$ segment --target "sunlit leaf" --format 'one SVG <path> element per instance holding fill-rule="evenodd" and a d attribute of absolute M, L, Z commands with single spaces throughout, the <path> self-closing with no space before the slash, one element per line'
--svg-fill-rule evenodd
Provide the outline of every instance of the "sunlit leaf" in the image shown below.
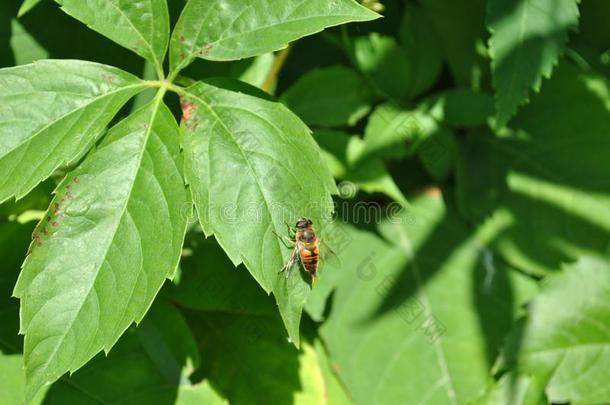
<path fill-rule="evenodd" d="M 12 197 L 21 198 L 60 166 L 80 156 L 94 141 L 123 104 L 146 86 L 137 78 L 116 68 L 84 61 L 41 61 L 33 64 L 0 70 L 0 171 L 3 175 L 0 181 L 0 202 Z"/>
<path fill-rule="evenodd" d="M 380 16 L 351 0 L 311 0 L 304 2 L 300 0 L 266 0 L 248 3 L 240 0 L 221 1 L 217 0 L 190 0 L 185 7 L 172 35 L 170 57 L 172 71 L 179 71 L 197 57 L 212 60 L 234 60 L 259 55 L 286 47 L 291 42 L 304 36 L 318 32 L 328 27 L 354 21 L 368 21 Z"/>
<path fill-rule="evenodd" d="M 526 372 L 546 381 L 545 392 L 552 403 L 574 403 L 591 404 L 608 403 L 610 399 L 610 387 L 607 383 L 610 379 L 610 308 L 607 300 L 610 293 L 610 265 L 607 260 L 590 257 L 583 257 L 574 264 L 565 266 L 561 274 L 549 276 L 545 281 L 541 293 L 528 306 L 528 315 L 523 326 L 513 333 L 506 350 L 508 361 L 515 361 L 519 370 Z"/>
<path fill-rule="evenodd" d="M 17 17 L 21 17 L 24 15 L 32 9 L 39 3 L 43 0 L 24 0 L 19 9 Z"/>
<path fill-rule="evenodd" d="M 81 21 L 94 30 L 147 59 L 155 65 L 158 69 L 162 69 L 164 57 L 167 50 L 169 38 L 169 18 L 166 0 L 56 0 L 67 14 Z"/>
<path fill-rule="evenodd" d="M 323 229 L 332 211 L 331 195 L 336 189 L 333 180 L 307 127 L 282 104 L 200 82 L 183 92 L 182 105 L 188 116 L 184 123 L 183 139 L 186 167 L 185 173 L 204 232 L 208 235 L 214 235 L 235 265 L 243 262 L 252 275 L 267 292 L 273 292 L 291 338 L 297 345 L 299 340 L 298 327 L 302 309 L 310 289 L 308 278 L 296 268 L 286 276 L 278 273 L 292 252 L 276 234 L 287 236 L 287 222 L 292 227 L 299 217 L 311 218 L 319 229 Z"/>
<path fill-rule="evenodd" d="M 88 157 L 58 185 L 55 197 L 46 215 L 35 231 L 31 254 L 27 257 L 14 294 L 21 299 L 21 332 L 25 334 L 25 362 L 28 381 L 28 398 L 32 397 L 45 383 L 54 381 L 67 371 L 75 371 L 103 349 L 107 352 L 132 322 L 141 320 L 165 279 L 173 276 L 179 258 L 187 220 L 182 211 L 186 204 L 186 194 L 182 178 L 177 124 L 158 96 L 153 102 L 121 122 L 111 130 L 100 147 Z"/>

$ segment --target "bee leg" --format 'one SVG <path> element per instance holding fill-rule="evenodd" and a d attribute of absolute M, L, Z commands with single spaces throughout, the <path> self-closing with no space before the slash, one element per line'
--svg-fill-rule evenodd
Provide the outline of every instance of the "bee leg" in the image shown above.
<path fill-rule="evenodd" d="M 295 232 L 295 231 L 293 227 L 291 226 L 290 225 L 287 221 L 284 221 L 285 224 L 288 230 L 289 234 L 293 236 L 294 238 Z"/>
<path fill-rule="evenodd" d="M 286 247 L 290 248 L 294 247 L 295 241 L 292 239 L 285 236 L 279 234 L 273 230 L 271 231 L 283 242 Z"/>

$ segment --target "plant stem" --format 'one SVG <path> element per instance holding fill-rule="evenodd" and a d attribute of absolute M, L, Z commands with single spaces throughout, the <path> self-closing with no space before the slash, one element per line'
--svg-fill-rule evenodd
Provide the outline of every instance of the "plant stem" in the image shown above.
<path fill-rule="evenodd" d="M 279 51 L 276 55 L 273 63 L 261 87 L 261 89 L 269 93 L 273 84 L 282 68 L 288 55 L 289 55 L 291 46 L 290 45 L 285 48 Z"/>

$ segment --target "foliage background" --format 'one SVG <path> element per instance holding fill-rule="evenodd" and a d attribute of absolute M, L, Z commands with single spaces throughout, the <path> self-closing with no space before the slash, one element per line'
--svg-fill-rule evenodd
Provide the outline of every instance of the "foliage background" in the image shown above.
<path fill-rule="evenodd" d="M 197 80 L 221 75 L 264 87 L 308 124 L 339 187 L 335 202 L 337 220 L 323 230 L 340 258 L 340 263 L 325 263 L 300 320 L 300 348 L 291 343 L 275 303 L 241 264 L 237 267 L 214 238 L 206 239 L 189 210 L 189 226 L 177 276 L 165 284 L 142 323 L 130 326 L 107 355 L 100 353 L 72 375 L 67 374 L 38 393 L 30 403 L 219 403 L 338 404 L 453 403 L 526 404 L 555 403 L 593 404 L 610 403 L 610 267 L 608 263 L 610 220 L 610 90 L 610 5 L 602 0 L 381 1 L 364 2 L 385 18 L 331 28 L 293 43 L 289 51 L 231 62 L 196 61 L 182 74 Z M 54 2 L 43 0 L 19 19 L 20 0 L 4 0 L 0 5 L 0 67 L 23 65 L 41 59 L 79 59 L 109 64 L 146 79 L 155 79 L 155 67 L 62 12 Z M 21 200 L 0 204 L 0 404 L 24 402 L 23 340 L 19 332 L 19 301 L 11 297 L 35 226 L 51 202 L 53 189 L 74 166 L 61 169 Z M 122 108 L 109 128 L 152 99 L 155 92 L 147 89 Z M 168 0 L 172 27 L 185 3 Z M 181 114 L 178 97 L 169 93 L 166 101 L 177 120 Z"/>

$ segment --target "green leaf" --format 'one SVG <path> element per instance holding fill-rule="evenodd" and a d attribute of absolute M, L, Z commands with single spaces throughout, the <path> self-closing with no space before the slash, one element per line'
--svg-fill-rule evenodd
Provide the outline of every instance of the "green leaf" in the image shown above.
<path fill-rule="evenodd" d="M 342 66 L 335 66 L 326 68 L 312 70 L 303 76 L 282 94 L 281 100 L 308 125 L 317 125 L 325 127 L 348 126 L 353 126 L 363 117 L 367 115 L 375 98 L 374 93 L 366 81 L 353 70 Z"/>
<path fill-rule="evenodd" d="M 443 124 L 454 127 L 470 127 L 483 126 L 487 124 L 489 118 L 493 116 L 494 112 L 494 105 L 493 96 L 487 93 L 475 92 L 469 89 L 461 88 L 445 91 L 432 97 L 423 104 L 429 104 L 428 111 L 430 115 Z"/>
<path fill-rule="evenodd" d="M 77 404 L 121 403 L 133 401 L 164 404 L 213 404 L 224 403 L 221 398 L 212 388 L 206 379 L 194 385 L 191 381 L 193 369 L 198 366 L 199 353 L 194 337 L 180 312 L 174 307 L 161 300 L 154 304 L 145 318 L 139 326 L 130 328 L 121 338 L 108 356 L 100 354 L 80 370 L 70 376 L 65 376 L 49 388 L 44 403 L 59 404 Z M 211 402 L 196 402 L 208 400 Z"/>
<path fill-rule="evenodd" d="M 455 157 L 457 153 L 457 142 L 454 134 L 450 131 L 444 128 L 440 129 L 425 139 L 419 147 L 417 151 L 418 156 L 421 162 L 426 169 L 432 176 L 435 180 L 444 180 L 448 178 L 454 166 L 455 161 Z"/>
<path fill-rule="evenodd" d="M 163 63 L 169 40 L 169 15 L 166 0 L 139 0 L 135 1 L 125 0 L 55 0 L 60 4 L 63 11 L 82 22 L 94 30 L 152 62 L 159 72 L 163 72 Z"/>
<path fill-rule="evenodd" d="M 489 50 L 492 61 L 493 84 L 496 91 L 496 115 L 499 127 L 505 125 L 515 113 L 519 105 L 528 98 L 529 88 L 539 91 L 543 76 L 549 78 L 567 39 L 568 32 L 576 28 L 578 23 L 578 0 L 492 0 L 488 3 L 487 24 L 490 31 Z"/>
<path fill-rule="evenodd" d="M 94 63 L 78 61 L 41 61 L 33 64 L 0 70 L 0 173 L 4 174 L 0 182 L 0 203 L 11 197 L 21 198 L 52 173 L 59 166 L 70 162 L 81 155 L 99 136 L 103 129 L 121 107 L 134 95 L 147 87 L 139 79 L 119 69 Z"/>
<path fill-rule="evenodd" d="M 174 283 L 165 290 L 167 296 L 182 307 L 202 311 L 213 311 L 231 313 L 241 313 L 255 315 L 273 315 L 277 310 L 272 298 L 265 294 L 242 266 L 235 267 L 226 254 L 213 238 L 205 239 L 201 232 L 189 232 L 185 242 L 185 251 L 181 261 L 179 275 L 174 279 Z M 256 288 L 243 288 L 251 285 Z"/>
<path fill-rule="evenodd" d="M 13 19 L 11 22 L 11 28 L 12 34 L 10 40 L 10 44 L 15 61 L 15 65 L 21 65 L 31 63 L 43 59 L 47 59 L 49 55 L 48 51 L 33 37 L 17 19 Z"/>
<path fill-rule="evenodd" d="M 592 257 L 583 257 L 575 263 L 565 266 L 560 274 L 550 276 L 545 281 L 542 291 L 528 306 L 528 315 L 524 325 L 513 333 L 506 350 L 508 361 L 516 361 L 519 369 L 536 376 L 546 382 L 545 392 L 552 403 L 576 403 L 589 404 L 610 402 L 610 387 L 607 383 L 610 379 L 610 309 L 606 303 L 610 294 L 610 264 L 607 259 Z"/>
<path fill-rule="evenodd" d="M 345 248 L 341 259 L 348 271 L 344 271 L 333 296 L 330 315 L 321 327 L 321 333 L 339 375 L 357 404 L 388 403 L 428 403 L 433 404 L 466 403 L 479 397 L 487 387 L 489 369 L 495 358 L 503 338 L 519 313 L 520 306 L 535 293 L 535 287 L 532 282 L 498 262 L 485 246 L 491 231 L 484 226 L 472 234 L 452 210 L 444 207 L 442 198 L 437 194 L 412 200 L 412 209 L 394 216 L 380 227 L 384 240 L 372 233 L 354 229 L 350 233 L 352 240 Z"/>
<path fill-rule="evenodd" d="M 365 149 L 365 144 L 358 136 L 351 136 L 343 132 L 319 130 L 314 133 L 315 139 L 323 149 L 323 154 L 334 177 L 348 182 L 342 183 L 343 189 L 339 189 L 340 195 L 344 198 L 353 198 L 357 192 L 355 185 L 369 193 L 383 193 L 405 207 L 409 205 L 407 200 L 392 178 L 381 159 L 377 158 L 361 158 Z"/>
<path fill-rule="evenodd" d="M 453 0 L 422 0 L 421 4 L 426 11 L 439 38 L 440 48 L 445 56 L 452 74 L 458 85 L 477 88 L 480 84 L 482 73 L 488 62 L 483 59 L 479 50 L 486 35 L 485 28 L 485 10 L 486 0 L 472 0 L 465 2 L 457 2 Z"/>
<path fill-rule="evenodd" d="M 299 0 L 266 0 L 248 4 L 240 0 L 221 1 L 217 0 L 190 0 L 186 5 L 172 34 L 170 53 L 171 70 L 177 72 L 189 64 L 196 57 L 212 60 L 224 61 L 251 57 L 284 48 L 291 42 L 300 38 L 320 31 L 327 27 L 355 21 L 367 21 L 375 19 L 380 16 L 351 0 L 338 0 L 331 2 L 324 0 L 310 0 L 306 2 Z"/>
<path fill-rule="evenodd" d="M 412 72 L 412 62 L 408 57 L 404 50 L 396 41 L 393 37 L 382 35 L 378 33 L 372 33 L 367 36 L 359 37 L 354 40 L 353 51 L 356 64 L 361 71 L 370 78 L 380 94 L 385 97 L 396 98 L 400 99 L 408 96 L 411 88 Z"/>
<path fill-rule="evenodd" d="M 513 125 L 517 130 L 500 137 L 485 133 L 467 138 L 460 144 L 457 169 L 458 200 L 462 213 L 472 221 L 478 222 L 491 215 L 498 223 L 509 221 L 494 243 L 494 248 L 512 265 L 534 274 L 543 275 L 557 270 L 560 263 L 576 259 L 580 255 L 595 252 L 606 254 L 609 240 L 610 216 L 606 208 L 610 202 L 610 171 L 606 151 L 610 146 L 607 98 L 610 87 L 602 77 L 580 71 L 569 64 L 562 64 L 534 99 L 515 119 Z"/>
<path fill-rule="evenodd" d="M 330 404 L 326 398 L 329 384 L 334 383 L 325 378 L 319 356 L 309 342 L 303 341 L 299 352 L 285 339 L 285 331 L 278 316 L 254 316 L 246 314 L 227 314 L 199 312 L 188 313 L 189 322 L 199 344 L 201 352 L 205 354 L 206 360 L 197 374 L 209 380 L 213 387 L 232 404 L 260 403 L 262 397 L 264 403 L 308 405 Z"/>
<path fill-rule="evenodd" d="M 474 403 L 480 405 L 495 405 L 499 404 L 522 405 L 544 405 L 549 403 L 544 398 L 544 385 L 541 385 L 537 378 L 512 372 L 507 372 L 499 380 L 491 385 L 485 395 Z"/>
<path fill-rule="evenodd" d="M 20 353 L 22 344 L 21 339 L 18 335 L 19 327 L 19 304 L 17 300 L 11 297 L 13 288 L 18 277 L 21 263 L 27 251 L 28 245 L 31 239 L 31 233 L 34 227 L 34 223 L 20 224 L 16 222 L 0 222 L 0 256 L 2 259 L 2 267 L 0 270 L 0 326 L 0 351 L 7 354 Z"/>
<path fill-rule="evenodd" d="M 23 356 L 19 354 L 6 355 L 0 352 L 0 372 L 3 377 L 0 380 L 0 393 L 2 393 L 2 402 L 8 404 L 21 404 L 25 403 L 25 397 L 24 395 L 26 383 L 25 374 L 23 368 Z M 38 393 L 27 405 L 35 405 L 42 404 L 46 394 L 46 390 Z"/>
<path fill-rule="evenodd" d="M 31 254 L 27 257 L 14 294 L 21 299 L 21 332 L 25 334 L 25 362 L 28 381 L 28 399 L 44 384 L 55 380 L 67 371 L 76 371 L 103 348 L 107 353 L 132 321 L 140 322 L 165 279 L 173 276 L 179 259 L 187 220 L 182 211 L 188 202 L 181 173 L 181 160 L 178 142 L 178 128 L 170 112 L 161 102 L 162 90 L 152 103 L 127 118 L 111 129 L 101 146 L 59 184 L 48 212 L 35 231 Z"/>
<path fill-rule="evenodd" d="M 409 5 L 405 10 L 399 29 L 398 37 L 411 66 L 410 71 L 410 88 L 408 93 L 409 97 L 417 96 L 434 84 L 441 72 L 442 66 L 442 56 L 439 41 L 435 31 L 433 30 L 431 21 L 425 10 L 418 6 Z"/>
<path fill-rule="evenodd" d="M 391 101 L 378 106 L 371 115 L 365 129 L 364 139 L 366 147 L 362 157 L 377 156 L 387 158 L 400 158 L 415 151 L 422 141 L 438 130 L 438 124 L 427 112 L 419 110 L 405 110 Z"/>
<path fill-rule="evenodd" d="M 26 14 L 28 12 L 36 6 L 37 4 L 41 2 L 41 0 L 24 0 L 19 9 L 17 16 L 19 18 Z"/>
<path fill-rule="evenodd" d="M 275 233 L 287 236 L 286 222 L 292 226 L 300 216 L 311 218 L 319 230 L 323 230 L 332 210 L 331 193 L 336 192 L 335 184 L 307 127 L 282 104 L 200 82 L 185 91 L 182 98 L 183 110 L 190 112 L 183 126 L 183 145 L 185 153 L 185 173 L 203 230 L 207 236 L 214 235 L 234 264 L 243 263 L 266 292 L 273 292 L 291 339 L 298 345 L 299 339 L 298 329 L 302 309 L 310 290 L 309 282 L 296 266 L 287 276 L 278 273 L 291 252 Z"/>

